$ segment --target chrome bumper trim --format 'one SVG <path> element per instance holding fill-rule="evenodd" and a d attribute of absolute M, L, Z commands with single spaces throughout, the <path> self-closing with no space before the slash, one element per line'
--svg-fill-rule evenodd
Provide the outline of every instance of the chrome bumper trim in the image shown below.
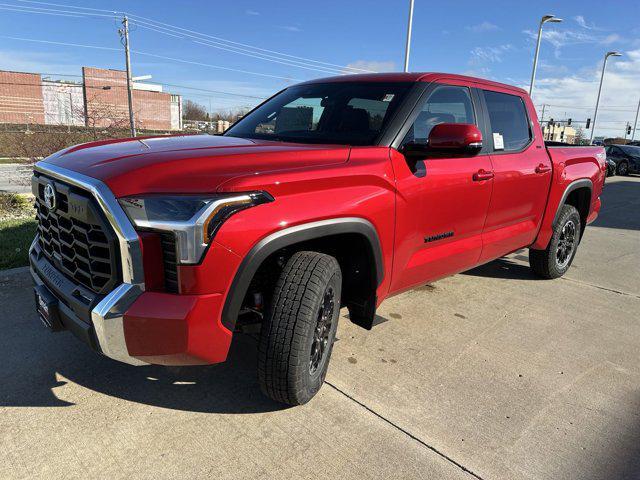
<path fill-rule="evenodd" d="M 125 312 L 144 290 L 144 276 L 141 247 L 136 231 L 109 188 L 100 180 L 48 163 L 44 160 L 34 165 L 35 171 L 78 187 L 91 193 L 98 203 L 119 240 L 120 253 L 123 282 L 104 298 L 91 312 L 92 321 L 101 350 L 107 356 L 116 360 L 133 365 L 147 364 L 129 355 L 125 340 L 123 322 Z M 30 253 L 36 243 L 35 239 L 30 249 Z"/>
<path fill-rule="evenodd" d="M 142 292 L 138 286 L 122 283 L 103 299 L 91 312 L 92 321 L 99 344 L 104 355 L 116 360 L 133 365 L 144 365 L 147 363 L 130 356 L 126 344 L 123 322 L 125 312 Z"/>

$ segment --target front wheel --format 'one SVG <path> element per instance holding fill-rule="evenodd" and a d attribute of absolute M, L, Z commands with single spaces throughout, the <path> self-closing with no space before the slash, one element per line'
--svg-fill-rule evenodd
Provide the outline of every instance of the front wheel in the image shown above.
<path fill-rule="evenodd" d="M 624 162 L 620 162 L 617 166 L 617 174 L 623 176 L 627 176 L 629 173 L 629 167 L 627 162 L 623 161 Z"/>
<path fill-rule="evenodd" d="M 544 278 L 551 279 L 558 278 L 565 274 L 572 262 L 576 253 L 580 238 L 581 232 L 581 221 L 579 213 L 576 208 L 570 205 L 564 205 L 561 210 L 559 217 L 553 228 L 553 234 L 548 246 L 545 250 L 529 249 L 529 260 L 531 269 L 538 275 Z"/>
<path fill-rule="evenodd" d="M 274 291 L 270 311 L 262 324 L 258 356 L 258 378 L 263 392 L 274 400 L 291 405 L 299 405 L 308 402 L 319 390 L 325 379 L 336 333 L 340 307 L 342 280 L 340 266 L 334 257 L 316 252 L 302 251 L 291 256 L 282 271 Z"/>

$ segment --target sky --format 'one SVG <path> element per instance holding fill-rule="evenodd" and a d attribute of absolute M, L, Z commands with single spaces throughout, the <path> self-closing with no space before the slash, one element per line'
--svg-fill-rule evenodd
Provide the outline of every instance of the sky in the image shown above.
<path fill-rule="evenodd" d="M 122 12 L 127 12 L 131 19 L 132 75 L 152 75 L 152 82 L 164 83 L 164 91 L 179 93 L 213 111 L 251 107 L 265 97 L 301 80 L 364 71 L 399 71 L 403 66 L 409 0 L 361 0 L 312 2 L 296 0 L 175 1 L 73 0 L 30 1 L 4 0 L 0 3 L 0 69 L 45 73 L 56 79 L 79 80 L 82 65 L 123 70 L 124 56 L 118 33 Z M 543 14 L 554 14 L 565 21 L 544 26 L 534 100 L 540 117 L 545 104 L 544 118 L 583 120 L 592 117 L 604 54 L 614 49 L 624 54 L 608 62 L 595 135 L 623 136 L 626 122 L 633 123 L 640 98 L 640 1 L 628 0 L 603 2 L 591 0 L 555 2 L 546 1 L 434 2 L 415 0 L 410 70 L 468 74 L 528 88 L 539 19 Z"/>

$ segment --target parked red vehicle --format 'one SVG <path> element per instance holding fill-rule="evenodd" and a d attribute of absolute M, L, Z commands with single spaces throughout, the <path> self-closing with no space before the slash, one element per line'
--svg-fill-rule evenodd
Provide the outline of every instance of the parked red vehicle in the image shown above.
<path fill-rule="evenodd" d="M 314 396 L 325 379 L 341 307 L 347 307 L 350 321 L 370 330 L 377 306 L 389 296 L 490 261 L 528 246 L 532 271 L 545 278 L 561 277 L 570 266 L 586 225 L 597 217 L 606 169 L 603 147 L 545 147 L 533 104 L 524 90 L 476 78 L 436 73 L 348 75 L 289 86 L 253 110 L 221 136 L 177 136 L 103 141 L 71 147 L 36 164 L 33 181 L 39 227 L 30 254 L 38 311 L 51 330 L 69 330 L 105 356 L 131 364 L 191 365 L 224 362 L 235 330 L 259 322 L 258 377 L 264 392 L 277 401 L 300 405 Z"/>

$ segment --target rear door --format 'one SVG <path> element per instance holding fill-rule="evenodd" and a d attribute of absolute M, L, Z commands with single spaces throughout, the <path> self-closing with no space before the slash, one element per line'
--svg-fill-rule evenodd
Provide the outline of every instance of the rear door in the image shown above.
<path fill-rule="evenodd" d="M 482 152 L 476 155 L 434 156 L 416 162 L 406 159 L 397 149 L 409 141 L 426 143 L 431 129 L 439 123 L 481 123 L 482 117 L 478 110 L 475 95 L 469 87 L 464 85 L 441 85 L 431 85 L 401 131 L 398 141 L 390 151 L 397 183 L 395 252 L 391 291 L 393 293 L 470 268 L 476 264 L 481 253 L 482 241 L 481 235 L 491 196 L 492 178 L 481 180 L 475 174 L 480 171 L 491 172 L 491 161 L 488 154 Z"/>
<path fill-rule="evenodd" d="M 536 236 L 543 216 L 551 182 L 552 172 L 551 160 L 547 154 L 541 132 L 535 119 L 535 112 L 526 94 L 508 90 L 504 91 L 491 89 L 484 86 L 479 92 L 482 99 L 488 123 L 489 134 L 486 140 L 491 146 L 491 159 L 494 175 L 492 196 L 483 233 L 483 247 L 480 261 L 485 262 L 499 257 L 532 243 Z"/>

